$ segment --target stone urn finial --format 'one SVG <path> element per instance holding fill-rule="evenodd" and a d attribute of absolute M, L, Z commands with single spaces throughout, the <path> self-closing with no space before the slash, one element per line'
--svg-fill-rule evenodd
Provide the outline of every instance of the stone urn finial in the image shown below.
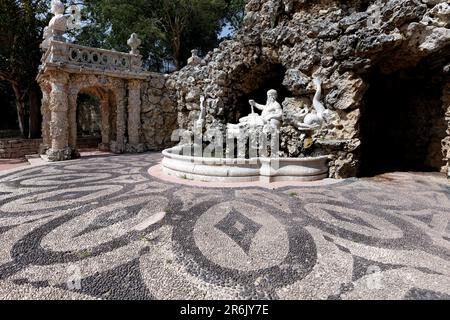
<path fill-rule="evenodd" d="M 138 49 L 142 42 L 138 37 L 139 36 L 135 33 L 133 33 L 130 37 L 127 42 L 128 45 L 131 49 L 130 54 L 139 55 L 140 53 Z"/>

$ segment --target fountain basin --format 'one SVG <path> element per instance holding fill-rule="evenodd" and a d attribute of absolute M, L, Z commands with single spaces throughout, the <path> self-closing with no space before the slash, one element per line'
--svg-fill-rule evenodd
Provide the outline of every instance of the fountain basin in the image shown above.
<path fill-rule="evenodd" d="M 249 159 L 227 158 L 211 158 L 190 156 L 182 154 L 183 146 L 177 146 L 163 151 L 162 169 L 165 174 L 185 179 L 208 182 L 249 182 L 258 181 L 268 183 L 282 181 L 314 181 L 324 179 L 328 177 L 328 164 L 329 156 L 325 156 L 301 158 L 261 158 L 263 157 Z"/>

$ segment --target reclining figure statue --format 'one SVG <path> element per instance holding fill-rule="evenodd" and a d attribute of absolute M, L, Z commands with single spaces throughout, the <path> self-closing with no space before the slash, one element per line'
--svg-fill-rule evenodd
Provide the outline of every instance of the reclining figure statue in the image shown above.
<path fill-rule="evenodd" d="M 268 127 L 275 130 L 279 131 L 281 125 L 282 117 L 283 113 L 281 105 L 277 101 L 278 94 L 276 90 L 269 90 L 267 94 L 267 101 L 265 105 L 259 104 L 252 100 L 249 101 L 252 111 L 252 113 L 247 116 L 240 119 L 238 124 L 228 124 L 228 131 L 238 131 L 242 129 L 247 125 L 251 127 L 261 126 L 262 127 Z M 263 112 L 259 116 L 255 111 L 255 107 Z"/>

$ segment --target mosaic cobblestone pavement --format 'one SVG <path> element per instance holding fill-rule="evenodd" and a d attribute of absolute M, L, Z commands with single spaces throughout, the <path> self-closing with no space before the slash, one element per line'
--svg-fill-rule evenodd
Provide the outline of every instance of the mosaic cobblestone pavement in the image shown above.
<path fill-rule="evenodd" d="M 147 170 L 161 159 L 157 153 L 134 156 L 114 156 L 93 158 L 24 169 L 14 173 L 0 174 L 0 299 L 315 299 L 450 299 L 450 185 L 442 176 L 400 173 L 374 179 L 351 179 L 316 187 L 287 187 L 273 191 L 260 188 L 212 189 L 190 187 L 156 180 L 148 175 Z"/>

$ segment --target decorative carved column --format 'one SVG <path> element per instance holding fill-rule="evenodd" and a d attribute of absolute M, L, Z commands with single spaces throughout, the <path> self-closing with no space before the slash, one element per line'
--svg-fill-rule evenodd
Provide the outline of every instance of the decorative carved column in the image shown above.
<path fill-rule="evenodd" d="M 42 120 L 42 136 L 43 140 L 39 150 L 39 154 L 45 154 L 47 150 L 51 147 L 50 124 L 51 119 L 51 115 L 49 107 L 50 103 L 51 84 L 49 83 L 48 79 L 42 78 L 38 81 L 42 92 L 41 108 Z"/>
<path fill-rule="evenodd" d="M 116 125 L 116 142 L 111 144 L 111 151 L 115 153 L 120 153 L 124 152 L 125 148 L 125 143 L 126 121 L 126 90 L 122 82 L 120 86 L 116 86 L 116 90 L 114 92 L 117 104 L 116 115 L 117 120 Z"/>
<path fill-rule="evenodd" d="M 128 83 L 128 139 L 127 152 L 144 152 L 144 146 L 140 142 L 141 115 L 141 85 L 140 81 L 136 80 L 130 80 Z"/>
<path fill-rule="evenodd" d="M 68 96 L 68 115 L 69 133 L 69 137 L 68 141 L 69 146 L 72 151 L 73 158 L 79 157 L 79 153 L 77 150 L 77 102 L 78 92 L 79 92 L 78 88 L 74 87 L 75 88 L 70 88 Z"/>
<path fill-rule="evenodd" d="M 101 127 L 102 141 L 100 145 L 99 144 L 99 149 L 102 151 L 109 151 L 110 149 L 110 124 L 109 120 L 110 116 L 110 107 L 108 98 L 107 96 L 102 98 L 100 102 L 101 116 Z"/>
<path fill-rule="evenodd" d="M 72 159 L 72 152 L 68 145 L 69 132 L 68 111 L 68 85 L 69 75 L 63 72 L 52 72 L 50 76 L 51 89 L 50 98 L 50 103 L 49 107 L 51 114 L 50 130 L 51 138 L 51 149 L 47 150 L 48 161 L 60 161 Z"/>

